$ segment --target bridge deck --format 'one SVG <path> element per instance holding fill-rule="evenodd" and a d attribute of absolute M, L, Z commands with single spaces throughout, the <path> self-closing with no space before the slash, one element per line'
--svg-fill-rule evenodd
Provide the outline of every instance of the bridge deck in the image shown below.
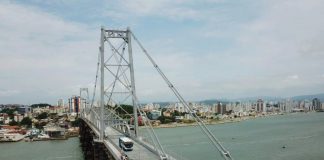
<path fill-rule="evenodd" d="M 111 127 L 106 127 L 105 133 L 106 137 L 103 142 L 104 144 L 111 153 L 116 160 L 122 159 L 121 158 L 122 153 L 125 153 L 128 157 L 131 160 L 138 160 L 149 159 L 151 160 L 158 159 L 156 160 L 160 159 L 156 154 L 147 148 L 140 144 L 135 141 L 133 141 L 134 145 L 133 146 L 133 150 L 131 151 L 122 151 L 122 150 L 119 146 L 119 137 L 125 136 L 123 134 L 119 132 L 115 129 Z M 99 138 L 99 132 L 97 128 L 92 125 L 89 121 L 85 119 L 85 121 L 88 125 L 94 132 Z"/>
<path fill-rule="evenodd" d="M 159 159 L 159 158 L 156 154 L 152 152 L 148 149 L 143 146 L 135 141 L 133 141 L 134 143 L 133 150 L 131 151 L 127 151 L 123 152 L 129 157 L 129 159 L 135 160 L 152 159 Z M 116 130 L 110 127 L 107 127 L 106 131 L 109 140 L 106 140 L 107 141 L 111 140 L 109 141 L 113 142 L 116 147 L 121 151 L 118 146 L 119 146 L 119 137 L 125 136 Z"/>

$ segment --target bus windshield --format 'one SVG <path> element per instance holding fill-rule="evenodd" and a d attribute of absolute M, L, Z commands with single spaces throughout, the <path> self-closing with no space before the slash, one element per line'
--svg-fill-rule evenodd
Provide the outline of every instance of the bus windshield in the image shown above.
<path fill-rule="evenodd" d="M 132 140 L 127 137 L 120 137 L 119 140 L 119 145 L 124 151 L 128 151 L 132 150 L 133 144 Z"/>

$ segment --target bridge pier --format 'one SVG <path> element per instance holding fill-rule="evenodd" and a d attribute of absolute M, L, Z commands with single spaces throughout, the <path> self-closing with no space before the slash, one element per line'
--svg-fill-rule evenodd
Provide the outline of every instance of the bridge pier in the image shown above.
<path fill-rule="evenodd" d="M 89 126 L 82 120 L 81 121 L 79 124 L 79 130 L 81 146 L 84 155 L 84 159 L 87 160 L 115 160 L 108 150 L 104 144 L 100 142 L 96 142 L 95 139 L 97 139 L 96 135 L 93 132 Z"/>
<path fill-rule="evenodd" d="M 113 156 L 109 156 L 108 151 L 104 144 L 99 142 L 95 142 L 93 145 L 94 149 L 94 160 L 115 160 L 111 157 Z"/>

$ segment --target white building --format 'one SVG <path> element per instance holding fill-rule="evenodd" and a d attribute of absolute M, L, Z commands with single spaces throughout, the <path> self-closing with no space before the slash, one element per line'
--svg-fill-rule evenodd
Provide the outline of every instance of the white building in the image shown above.
<path fill-rule="evenodd" d="M 24 117 L 25 116 L 19 115 L 14 115 L 14 120 L 17 122 L 21 122 L 21 121 Z"/>
<path fill-rule="evenodd" d="M 148 103 L 150 104 L 146 104 L 145 107 L 144 105 L 142 109 L 146 111 L 158 110 L 160 107 L 160 105 L 158 104 Z"/>
<path fill-rule="evenodd" d="M 186 112 L 186 110 L 183 104 L 181 103 L 176 103 L 175 102 L 174 107 L 173 109 L 178 111 L 181 112 Z"/>

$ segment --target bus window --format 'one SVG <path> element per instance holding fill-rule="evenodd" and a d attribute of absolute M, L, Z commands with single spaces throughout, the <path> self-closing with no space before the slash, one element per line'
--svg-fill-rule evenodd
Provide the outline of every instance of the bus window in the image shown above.
<path fill-rule="evenodd" d="M 120 148 L 124 150 L 125 151 L 131 151 L 133 150 L 132 146 L 133 148 L 133 142 L 130 138 L 126 137 L 120 137 L 119 140 L 119 144 Z"/>

